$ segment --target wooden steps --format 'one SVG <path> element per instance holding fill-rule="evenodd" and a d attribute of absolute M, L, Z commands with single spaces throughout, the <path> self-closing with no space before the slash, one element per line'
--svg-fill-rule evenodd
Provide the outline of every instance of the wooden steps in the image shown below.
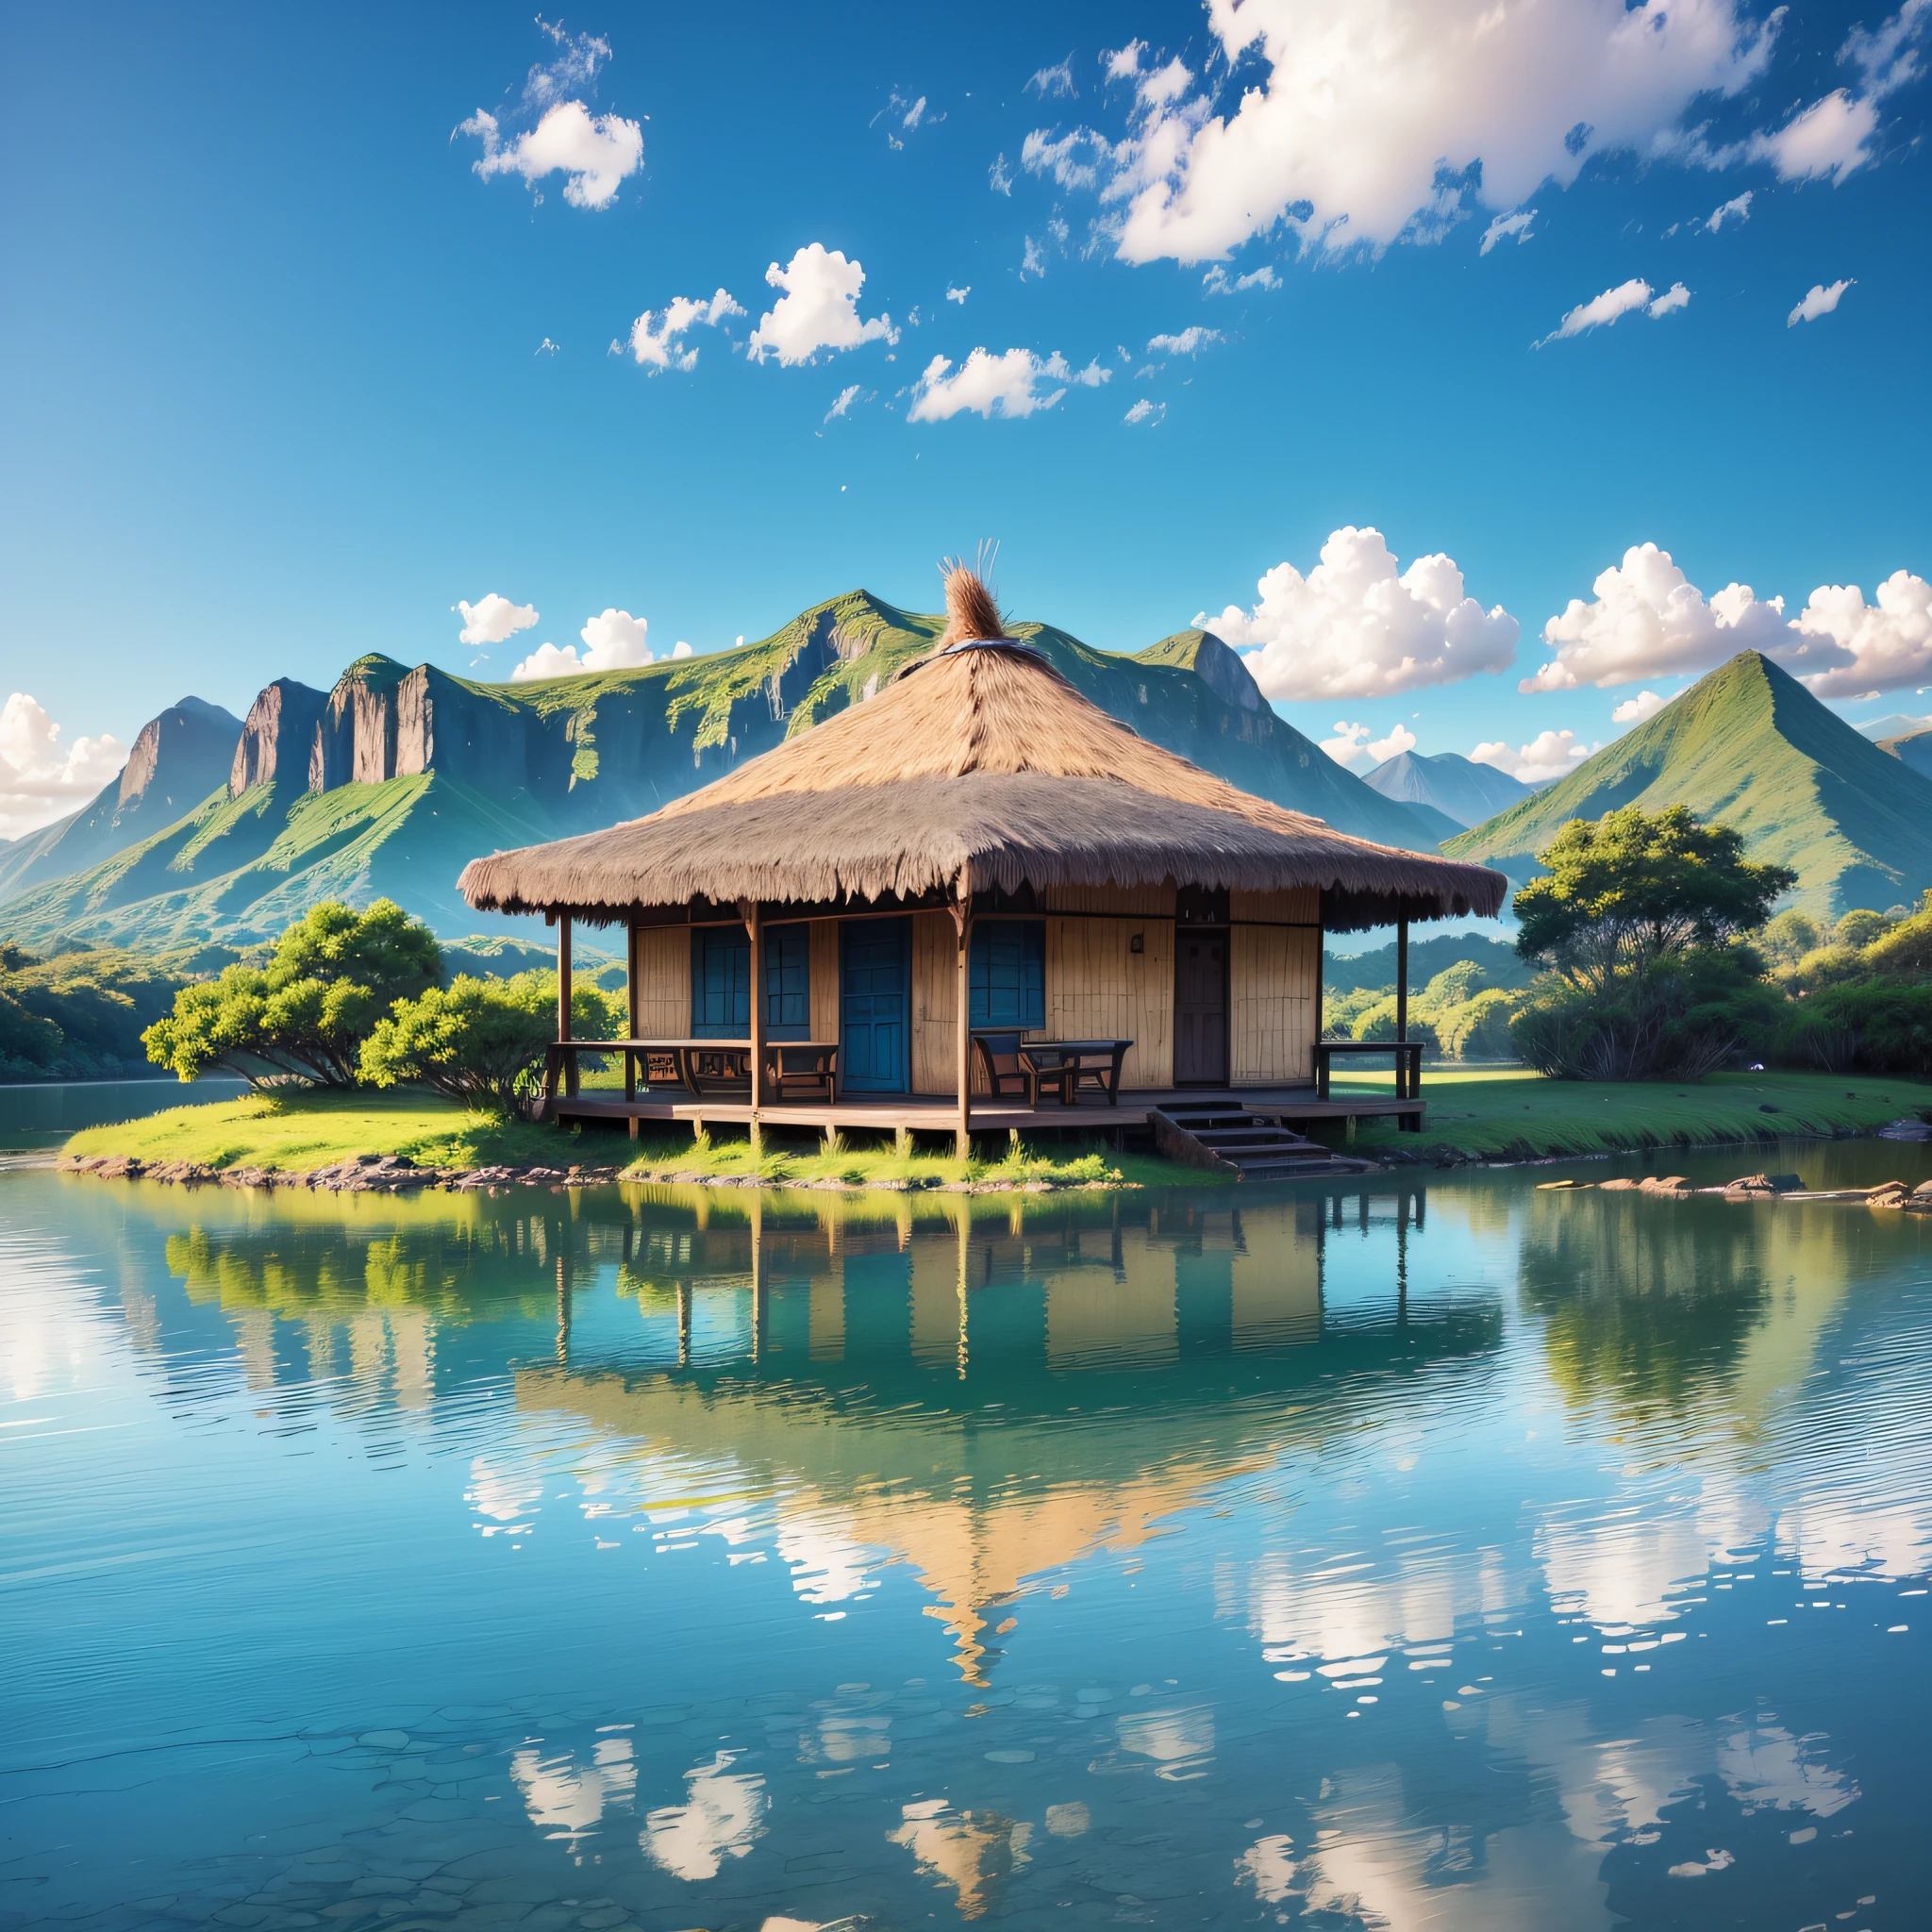
<path fill-rule="evenodd" d="M 1158 1150 L 1171 1160 L 1233 1174 L 1239 1180 L 1284 1179 L 1360 1174 L 1374 1167 L 1373 1162 L 1340 1154 L 1284 1126 L 1278 1119 L 1252 1112 L 1238 1103 L 1172 1101 L 1148 1112 Z"/>

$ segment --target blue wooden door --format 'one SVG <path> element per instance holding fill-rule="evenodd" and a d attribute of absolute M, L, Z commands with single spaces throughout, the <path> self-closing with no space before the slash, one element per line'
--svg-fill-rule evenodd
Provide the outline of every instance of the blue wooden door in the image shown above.
<path fill-rule="evenodd" d="M 905 1092 L 908 1085 L 909 1024 L 909 920 L 856 920 L 841 926 L 841 1051 L 843 1089 L 857 1092 Z"/>

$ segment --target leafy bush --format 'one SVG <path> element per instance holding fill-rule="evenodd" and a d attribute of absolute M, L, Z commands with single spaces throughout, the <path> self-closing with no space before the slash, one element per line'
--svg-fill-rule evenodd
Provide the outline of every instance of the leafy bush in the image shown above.
<path fill-rule="evenodd" d="M 1814 921 L 1798 909 L 1790 908 L 1772 919 L 1757 937 L 1758 946 L 1774 968 L 1792 968 L 1807 955 L 1815 952 L 1826 942 L 1824 934 Z"/>
<path fill-rule="evenodd" d="M 1857 948 L 1869 945 L 1888 933 L 1896 923 L 1890 915 L 1858 908 L 1844 913 L 1831 929 L 1830 941 L 1835 945 Z"/>
<path fill-rule="evenodd" d="M 112 1076 L 142 1064 L 142 1030 L 167 1012 L 190 971 L 187 956 L 178 954 L 143 958 L 117 949 L 73 946 L 42 959 L 10 945 L 0 945 L 0 1074 L 15 1078 L 70 1079 Z"/>
<path fill-rule="evenodd" d="M 1487 988 L 1440 1015 L 1435 1024 L 1440 1048 L 1444 1057 L 1461 1059 L 1510 1058 L 1515 1051 L 1509 1023 L 1524 1002 L 1522 992 L 1501 988 Z"/>
<path fill-rule="evenodd" d="M 380 1089 L 416 1080 L 457 1101 L 493 1108 L 506 1114 L 531 1113 L 541 1096 L 541 1070 L 545 1049 L 556 1038 L 558 982 L 556 972 L 529 971 L 503 980 L 458 976 L 446 990 L 432 987 L 414 999 L 396 1000 L 389 1015 L 375 1023 L 359 1051 L 361 1079 Z M 623 1024 L 623 1004 L 591 985 L 573 978 L 572 1030 L 585 1039 L 610 1038 Z"/>
<path fill-rule="evenodd" d="M 187 1080 L 221 1066 L 259 1087 L 293 1081 L 337 1088 L 356 1084 L 361 1043 L 392 1001 L 416 997 L 441 977 L 441 955 L 433 933 L 390 900 L 377 900 L 362 914 L 337 901 L 320 905 L 280 936 L 265 967 L 230 966 L 215 979 L 180 989 L 172 1013 L 148 1027 L 142 1039 L 151 1060 Z"/>
<path fill-rule="evenodd" d="M 1813 1062 L 1836 1073 L 1857 1067 L 1873 1072 L 1932 1074 L 1932 985 L 1876 979 L 1835 988 L 1808 996 L 1787 1024 L 1781 1047 L 1787 1058 Z"/>

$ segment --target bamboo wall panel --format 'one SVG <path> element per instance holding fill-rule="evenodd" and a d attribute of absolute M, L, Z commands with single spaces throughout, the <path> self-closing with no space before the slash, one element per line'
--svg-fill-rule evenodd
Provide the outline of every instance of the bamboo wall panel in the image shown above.
<path fill-rule="evenodd" d="M 689 1036 L 691 1024 L 691 939 L 690 926 L 641 927 L 637 934 L 638 972 L 638 1037 L 647 1039 L 681 1039 Z"/>
<path fill-rule="evenodd" d="M 1172 880 L 1159 885 L 1135 887 L 1060 885 L 1046 888 L 1046 906 L 1051 912 L 1136 915 L 1174 918 L 1177 891 Z"/>
<path fill-rule="evenodd" d="M 839 923 L 831 918 L 811 921 L 808 956 L 810 1027 L 812 1040 L 822 1042 L 837 1042 L 841 1038 L 841 947 Z"/>
<path fill-rule="evenodd" d="M 916 1094 L 955 1096 L 956 1092 L 957 1033 L 957 938 L 953 915 L 944 911 L 924 911 L 912 914 L 911 1034 L 911 1086 Z"/>
<path fill-rule="evenodd" d="M 1151 918 L 1144 926 L 1117 918 L 1049 917 L 1046 923 L 1046 1039 L 1126 1038 L 1135 1042 L 1123 1062 L 1122 1086 L 1165 1088 L 1172 1084 L 1174 926 L 1168 922 Z M 1129 943 L 1138 931 L 1143 938 L 1145 951 L 1134 954 Z"/>
<path fill-rule="evenodd" d="M 1320 892 L 1318 888 L 1306 887 L 1272 891 L 1261 891 L 1235 889 L 1230 891 L 1230 917 L 1235 923 L 1249 922 L 1268 924 L 1318 924 L 1320 917 Z"/>
<path fill-rule="evenodd" d="M 1230 931 L 1230 1081 L 1236 1085 L 1307 1080 L 1312 1078 L 1312 1051 L 1317 1022 L 1321 948 L 1321 932 L 1306 927 L 1236 924 Z"/>

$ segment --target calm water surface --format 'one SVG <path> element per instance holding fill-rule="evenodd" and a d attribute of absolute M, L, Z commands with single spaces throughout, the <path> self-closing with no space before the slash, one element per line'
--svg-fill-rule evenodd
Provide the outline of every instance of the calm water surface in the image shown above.
<path fill-rule="evenodd" d="M 239 1097 L 249 1090 L 240 1078 L 208 1076 L 186 1086 L 173 1078 L 0 1085 L 0 1156 L 25 1151 L 57 1149 L 68 1137 L 84 1128 L 140 1118 L 180 1106 Z"/>
<path fill-rule="evenodd" d="M 1010 1201 L 627 1191 L 395 1202 L 106 1184 L 28 1170 L 0 1175 L 0 1922 L 9 1925 L 552 1928 L 1291 1924 L 1317 1927 L 1904 1927 L 1924 1924 L 1932 1452 L 1932 1224 L 1863 1210 L 1535 1192 L 1540 1170 L 1361 1184 Z M 1925 1150 L 1855 1143 L 1778 1151 L 1812 1183 L 1925 1176 Z M 1739 1169 L 1736 1154 L 1674 1162 L 1709 1180 Z"/>

